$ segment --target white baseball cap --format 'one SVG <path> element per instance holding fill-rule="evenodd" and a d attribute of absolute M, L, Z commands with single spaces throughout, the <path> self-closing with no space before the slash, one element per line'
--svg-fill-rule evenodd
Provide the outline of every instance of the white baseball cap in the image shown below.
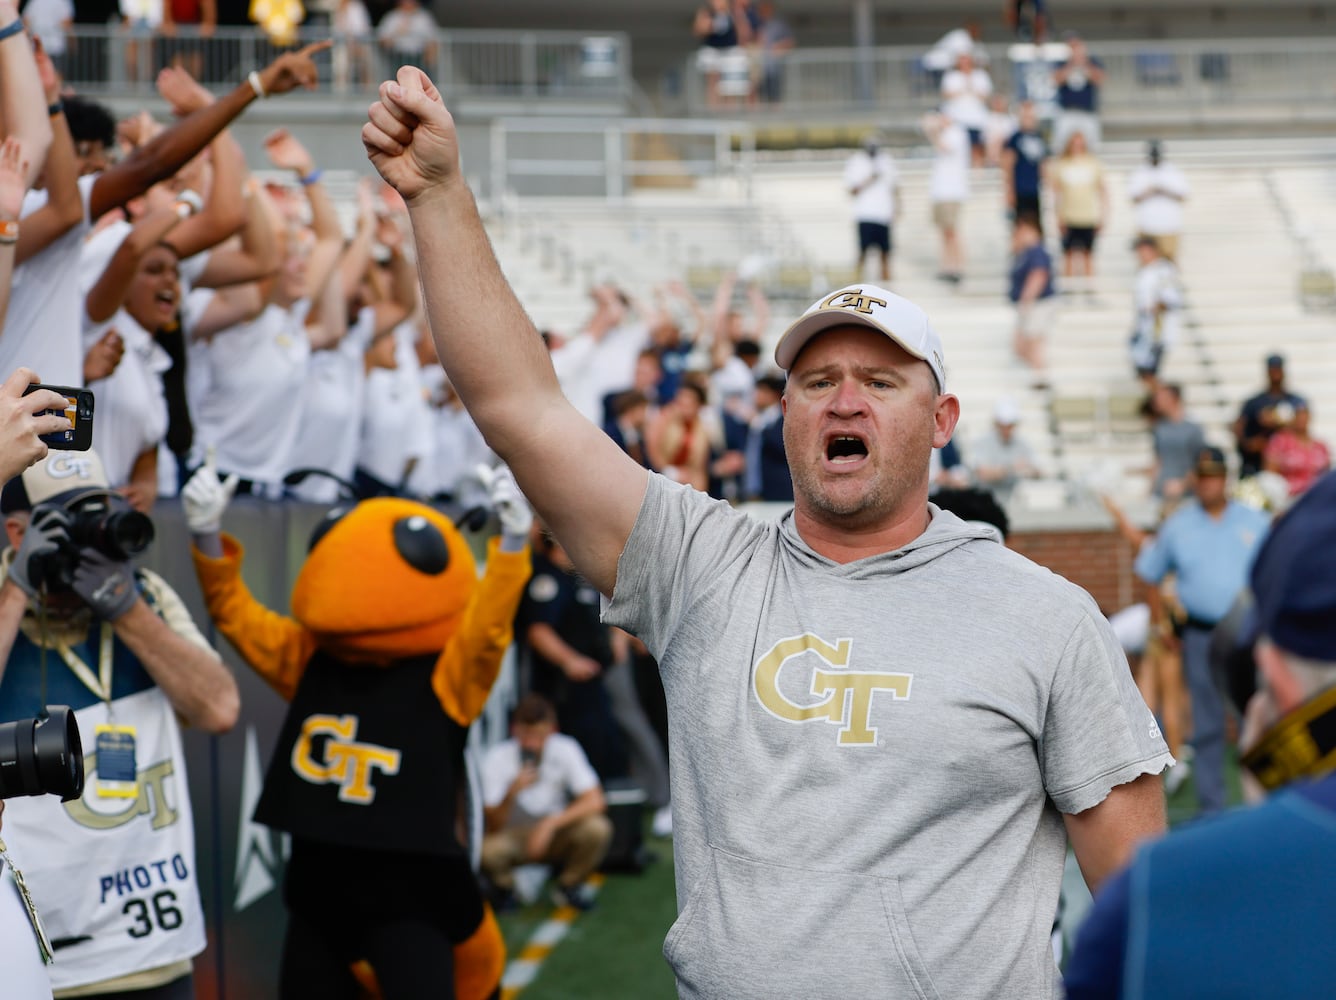
<path fill-rule="evenodd" d="M 87 495 L 108 495 L 112 492 L 100 457 L 92 449 L 78 452 L 50 450 L 46 458 L 33 465 L 6 484 L 0 499 L 0 512 L 7 514 L 16 510 L 29 510 L 42 503 L 68 493 L 77 493 Z"/>
<path fill-rule="evenodd" d="M 1014 425 L 1019 422 L 1021 414 L 1019 406 L 1011 396 L 1001 396 L 996 402 L 994 407 L 993 418 L 996 423 L 1004 425 Z"/>
<path fill-rule="evenodd" d="M 816 335 L 837 326 L 862 325 L 884 334 L 910 354 L 926 362 L 933 372 L 940 393 L 946 391 L 942 343 L 923 310 L 908 300 L 875 285 L 858 284 L 845 287 L 822 298 L 807 309 L 781 336 L 775 348 L 775 362 L 787 372 L 802 349 Z"/>

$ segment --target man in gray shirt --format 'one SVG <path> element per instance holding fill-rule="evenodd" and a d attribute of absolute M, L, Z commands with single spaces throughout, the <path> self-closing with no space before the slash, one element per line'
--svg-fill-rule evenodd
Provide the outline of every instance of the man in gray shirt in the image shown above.
<path fill-rule="evenodd" d="M 1154 454 L 1152 493 L 1170 506 L 1175 505 L 1185 494 L 1197 457 L 1206 444 L 1203 429 L 1186 417 L 1181 388 L 1176 384 L 1158 383 L 1153 391 L 1151 402 L 1153 417 L 1152 434 Z"/>
<path fill-rule="evenodd" d="M 434 86 L 418 70 L 404 69 L 372 108 L 362 138 L 375 167 L 405 198 L 412 216 L 427 310 L 442 362 L 492 448 L 505 459 L 583 576 L 612 599 L 606 618 L 642 637 L 661 666 L 669 708 L 679 916 L 664 945 L 682 997 L 951 996 L 1059 997 L 1061 987 L 1048 944 L 1068 838 L 1092 888 L 1128 858 L 1135 843 L 1164 829 L 1159 772 L 1172 761 L 1112 634 L 1089 595 L 928 503 L 928 455 L 950 438 L 959 416 L 959 400 L 946 391 L 941 342 L 918 307 L 873 285 L 845 288 L 817 302 L 781 339 L 775 360 L 787 373 L 784 437 L 795 488 L 795 509 L 777 523 L 763 523 L 640 467 L 563 398 L 539 336 L 505 281 L 462 173 L 454 126 Z"/>

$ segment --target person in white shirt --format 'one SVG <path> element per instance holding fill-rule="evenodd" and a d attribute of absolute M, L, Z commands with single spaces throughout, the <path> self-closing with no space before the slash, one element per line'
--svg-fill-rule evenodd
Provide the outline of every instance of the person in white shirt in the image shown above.
<path fill-rule="evenodd" d="M 585 880 L 598 868 L 611 842 L 612 831 L 602 787 L 579 741 L 558 732 L 554 705 L 541 695 L 532 692 L 521 699 L 512 713 L 511 738 L 488 749 L 480 766 L 485 828 L 481 857 L 482 869 L 500 896 L 498 910 L 507 909 L 514 893 L 514 868 L 524 863 L 547 863 L 558 867 L 555 897 L 561 903 L 588 910 L 593 896 Z"/>
<path fill-rule="evenodd" d="M 378 216 L 369 186 L 363 182 L 358 189 L 359 218 L 357 228 L 328 284 L 319 309 L 308 317 L 308 333 L 315 326 L 315 340 L 326 345 L 311 352 L 301 406 L 303 415 L 288 476 L 302 469 L 316 469 L 329 475 L 310 474 L 288 486 L 296 498 L 315 503 L 334 503 L 346 490 L 339 482 L 353 483 L 361 441 L 366 388 L 366 353 L 371 344 L 406 320 L 416 303 L 417 273 L 402 253 L 402 233 L 392 219 Z M 390 288 L 386 293 L 371 252 L 377 240 L 389 253 Z"/>
<path fill-rule="evenodd" d="M 649 344 L 649 332 L 646 324 L 629 316 L 630 299 L 611 283 L 599 282 L 589 292 L 595 303 L 595 311 L 579 334 L 550 351 L 552 362 L 567 397 L 589 420 L 602 424 L 605 399 L 610 394 L 624 390 L 632 385 L 637 356 Z"/>
<path fill-rule="evenodd" d="M 405 322 L 372 341 L 366 352 L 366 372 L 360 439 L 354 480 L 362 496 L 392 495 L 402 492 L 415 466 L 429 457 L 432 451 L 430 410 L 423 392 L 420 367 L 416 351 L 417 327 L 413 322 Z"/>
<path fill-rule="evenodd" d="M 398 4 L 382 18 L 377 30 L 377 39 L 390 65 L 388 74 L 391 78 L 400 65 L 416 65 L 423 68 L 430 68 L 436 59 L 437 47 L 436 37 L 438 25 L 431 13 L 414 0 L 399 0 Z"/>
<path fill-rule="evenodd" d="M 1149 142 L 1147 149 L 1147 162 L 1137 168 L 1129 179 L 1128 192 L 1134 207 L 1134 219 L 1137 235 L 1152 237 L 1163 255 L 1171 261 L 1177 262 L 1183 222 L 1183 208 L 1190 191 L 1187 179 L 1177 167 L 1164 161 L 1161 142 L 1157 140 Z"/>
<path fill-rule="evenodd" d="M 155 339 L 157 334 L 176 324 L 180 292 L 177 254 L 166 236 L 196 209 L 198 198 L 183 200 L 146 211 L 129 231 L 84 297 L 84 373 L 98 403 L 92 445 L 100 453 L 110 485 L 125 495 L 135 509 L 147 514 L 158 495 L 158 448 L 167 431 L 168 417 L 161 375 L 171 366 L 171 359 Z M 108 371 L 99 361 L 110 352 L 114 361 Z"/>
<path fill-rule="evenodd" d="M 984 161 L 984 133 L 988 116 L 988 100 L 993 90 L 991 78 L 986 70 L 977 66 L 972 52 L 963 52 L 957 57 L 956 68 L 943 75 L 941 86 L 941 95 L 944 113 L 967 131 L 973 165 L 982 165 Z"/>
<path fill-rule="evenodd" d="M 923 127 L 934 148 L 934 158 L 930 174 L 929 191 L 933 221 L 941 236 L 941 249 L 939 279 L 956 285 L 962 280 L 965 254 L 959 231 L 959 221 L 964 202 L 968 199 L 970 187 L 969 173 L 970 155 L 969 140 L 964 128 L 945 115 L 933 114 L 924 119 Z"/>
<path fill-rule="evenodd" d="M 113 165 L 108 158 L 116 147 L 115 122 L 108 112 L 91 102 L 61 96 L 59 79 L 51 72 L 43 80 L 48 102 L 60 104 L 51 118 L 54 139 L 44 167 L 44 189 L 30 191 L 24 202 L 9 311 L 0 343 L 0 372 L 22 365 L 36 369 L 49 384 L 82 385 L 80 295 L 69 294 L 71 277 L 77 273 L 83 241 L 94 221 L 176 173 L 254 100 L 314 84 L 318 74 L 311 54 L 328 45 L 322 43 L 281 55 L 256 75 L 258 86 L 247 81 L 210 104 L 193 111 Z"/>
<path fill-rule="evenodd" d="M 1177 342 L 1181 329 L 1184 297 L 1176 265 L 1162 253 L 1154 236 L 1142 235 L 1135 240 L 1133 247 L 1139 264 L 1134 284 L 1134 325 L 1130 345 L 1131 361 L 1136 374 L 1153 389 L 1164 357 Z"/>
<path fill-rule="evenodd" d="M 884 284 L 891 279 L 892 230 L 899 203 L 899 185 L 894 159 L 880 144 L 875 135 L 866 138 L 862 148 L 850 156 L 845 165 L 844 184 L 853 199 L 853 212 L 858 232 L 857 272 L 862 275 L 869 252 L 875 249 L 880 251 L 880 279 Z"/>
<path fill-rule="evenodd" d="M 343 251 L 343 235 L 333 204 L 306 149 L 287 131 L 280 128 L 266 137 L 265 148 L 273 166 L 296 173 L 311 210 L 312 231 L 293 230 L 288 236 L 283 265 L 276 278 L 244 287 L 250 305 L 228 323 L 202 320 L 192 332 L 191 364 L 202 369 L 193 386 L 203 388 L 202 396 L 193 401 L 197 422 L 191 465 L 200 466 L 212 447 L 219 470 L 239 477 L 238 492 L 277 498 L 284 494 L 283 476 L 294 466 L 294 449 L 302 418 L 301 401 L 311 349 L 321 349 L 330 335 L 321 324 L 308 329 L 306 321 L 312 302 L 320 299 Z"/>

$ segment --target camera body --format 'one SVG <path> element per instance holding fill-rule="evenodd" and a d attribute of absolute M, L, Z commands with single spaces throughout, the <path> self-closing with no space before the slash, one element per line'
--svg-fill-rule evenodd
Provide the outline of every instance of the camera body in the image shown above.
<path fill-rule="evenodd" d="M 155 533 L 152 521 L 145 515 L 133 509 L 123 497 L 99 493 L 77 497 L 60 507 L 66 512 L 69 524 L 68 537 L 56 552 L 34 557 L 31 573 L 33 584 L 46 587 L 47 592 L 72 588 L 74 570 L 78 563 L 80 549 L 91 548 L 117 561 L 127 560 L 143 552 L 153 541 Z"/>
<path fill-rule="evenodd" d="M 73 711 L 65 706 L 50 706 L 43 716 L 0 725 L 0 799 L 53 793 L 66 801 L 82 796 L 84 785 L 84 761 L 80 735 Z"/>

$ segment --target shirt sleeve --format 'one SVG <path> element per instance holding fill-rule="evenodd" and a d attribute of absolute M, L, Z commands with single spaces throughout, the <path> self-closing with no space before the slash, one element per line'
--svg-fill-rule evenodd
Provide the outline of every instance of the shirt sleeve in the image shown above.
<path fill-rule="evenodd" d="M 1051 683 L 1038 748 L 1046 790 L 1057 808 L 1066 815 L 1080 813 L 1101 803 L 1112 788 L 1148 773 L 1158 773 L 1173 762 L 1159 728 L 1133 680 L 1127 659 L 1107 622 L 1090 603 L 1090 611 L 1080 619 L 1060 657 Z"/>
<path fill-rule="evenodd" d="M 1154 540 L 1137 554 L 1133 569 L 1137 576 L 1147 583 L 1159 584 L 1172 568 L 1169 533 L 1172 529 L 1171 522 L 1165 522 Z"/>
<path fill-rule="evenodd" d="M 565 777 L 569 793 L 573 798 L 579 796 L 592 789 L 600 786 L 599 778 L 580 745 L 571 738 L 567 746 L 567 753 L 563 754 L 565 761 Z"/>

